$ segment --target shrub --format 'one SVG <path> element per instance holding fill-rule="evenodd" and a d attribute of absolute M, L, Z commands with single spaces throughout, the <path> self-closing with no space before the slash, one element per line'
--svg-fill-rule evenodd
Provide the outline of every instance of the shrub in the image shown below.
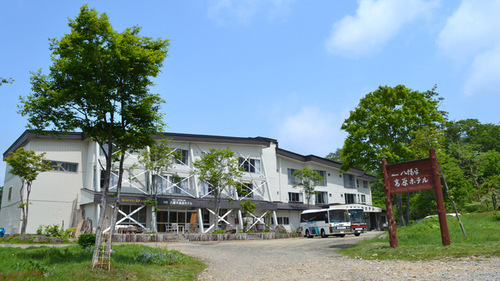
<path fill-rule="evenodd" d="M 494 211 L 492 215 L 494 220 L 499 221 L 500 221 L 500 211 Z"/>
<path fill-rule="evenodd" d="M 222 234 L 228 232 L 225 230 L 217 230 L 215 231 L 211 232 L 214 234 Z"/>
<path fill-rule="evenodd" d="M 78 237 L 78 244 L 84 249 L 91 246 L 95 245 L 95 242 L 96 238 L 95 234 L 83 234 Z"/>

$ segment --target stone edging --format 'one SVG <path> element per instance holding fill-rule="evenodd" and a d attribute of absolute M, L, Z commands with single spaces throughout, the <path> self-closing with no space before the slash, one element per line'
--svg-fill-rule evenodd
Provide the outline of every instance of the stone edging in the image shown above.
<path fill-rule="evenodd" d="M 241 240 L 259 240 L 276 239 L 293 238 L 297 238 L 302 236 L 299 234 L 288 234 L 266 233 L 236 233 L 232 234 L 226 233 L 220 234 L 185 234 L 184 237 L 190 241 L 218 241 Z"/>

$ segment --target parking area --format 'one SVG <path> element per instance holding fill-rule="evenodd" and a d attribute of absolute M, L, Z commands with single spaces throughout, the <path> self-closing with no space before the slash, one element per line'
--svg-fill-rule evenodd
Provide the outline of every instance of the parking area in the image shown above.
<path fill-rule="evenodd" d="M 350 259 L 335 253 L 336 249 L 343 248 L 358 243 L 364 239 L 379 236 L 384 232 L 370 232 L 357 237 L 350 235 L 343 238 L 336 237 L 307 239 L 303 238 L 266 240 L 215 242 L 168 243 L 168 248 L 178 250 L 186 254 L 202 259 L 209 265 L 201 275 L 199 280 L 367 280 L 497 280 L 500 276 L 500 259 L 496 258 L 481 260 L 463 260 L 450 262 L 436 261 L 421 262 L 389 261 Z"/>

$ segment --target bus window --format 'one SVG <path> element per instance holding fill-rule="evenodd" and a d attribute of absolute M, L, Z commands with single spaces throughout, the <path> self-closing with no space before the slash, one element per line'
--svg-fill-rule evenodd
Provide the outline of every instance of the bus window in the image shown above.
<path fill-rule="evenodd" d="M 330 222 L 334 223 L 339 222 L 349 221 L 348 214 L 345 210 L 331 210 L 329 211 L 330 215 Z M 346 221 L 346 217 L 347 215 L 347 219 Z"/>
<path fill-rule="evenodd" d="M 364 223 L 365 222 L 364 217 L 364 213 L 362 209 L 350 209 L 349 212 L 351 216 L 351 222 L 362 223 Z"/>

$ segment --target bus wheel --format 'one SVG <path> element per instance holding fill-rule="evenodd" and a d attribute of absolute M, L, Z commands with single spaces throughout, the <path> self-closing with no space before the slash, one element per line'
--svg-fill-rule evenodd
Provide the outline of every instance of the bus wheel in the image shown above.
<path fill-rule="evenodd" d="M 310 234 L 309 230 L 306 230 L 306 237 L 308 238 L 312 238 L 314 237 Z"/>
<path fill-rule="evenodd" d="M 338 236 L 342 237 L 345 237 L 345 234 L 341 234 Z"/>
<path fill-rule="evenodd" d="M 327 236 L 323 228 L 321 231 L 321 237 L 323 238 L 327 238 Z"/>
<path fill-rule="evenodd" d="M 360 233 L 355 233 L 355 236 L 360 236 Z"/>

